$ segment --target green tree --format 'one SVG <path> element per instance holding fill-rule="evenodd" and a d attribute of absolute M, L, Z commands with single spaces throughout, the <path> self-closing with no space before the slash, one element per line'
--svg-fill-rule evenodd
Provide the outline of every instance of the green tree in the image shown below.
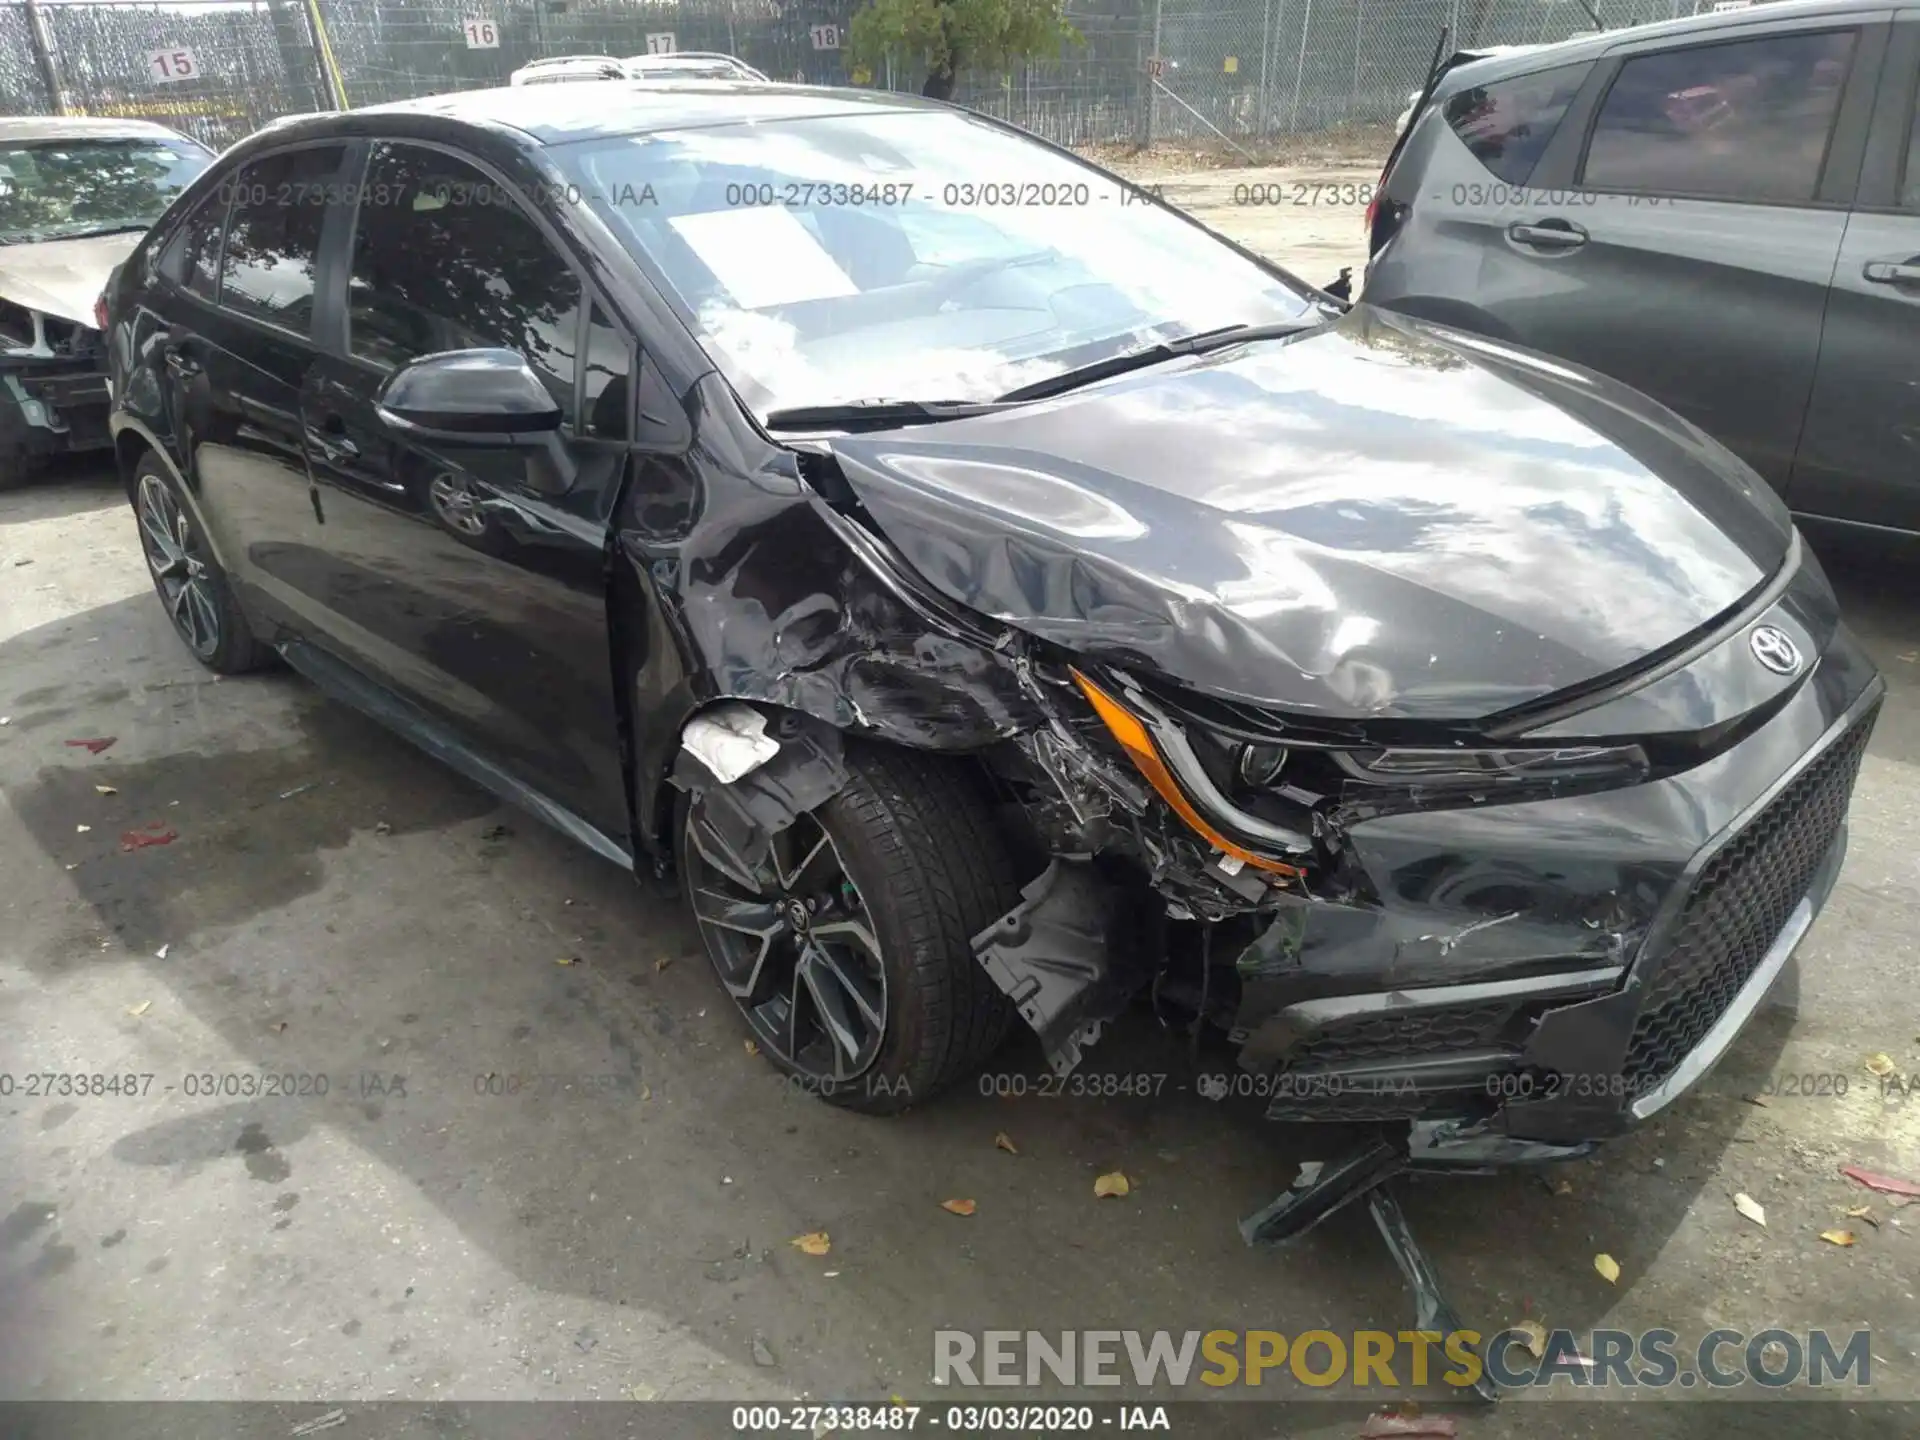
<path fill-rule="evenodd" d="M 853 18 L 848 31 L 852 61 L 878 72 L 889 58 L 910 63 L 924 59 L 928 71 L 921 93 L 935 99 L 950 100 L 960 72 L 966 69 L 1004 69 L 1021 60 L 1055 52 L 1064 42 L 1080 43 L 1082 37 L 1063 17 L 1064 0 L 873 0 Z"/>

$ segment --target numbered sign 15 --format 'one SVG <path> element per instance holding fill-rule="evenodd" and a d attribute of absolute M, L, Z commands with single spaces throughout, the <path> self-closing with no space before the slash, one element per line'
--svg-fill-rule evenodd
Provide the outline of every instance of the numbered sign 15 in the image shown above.
<path fill-rule="evenodd" d="M 202 73 L 193 51 L 183 47 L 170 47 L 149 52 L 148 57 L 149 74 L 154 84 L 169 84 L 198 79 Z"/>
<path fill-rule="evenodd" d="M 675 32 L 650 32 L 645 35 L 646 53 L 650 55 L 667 55 L 675 53 L 677 48 Z"/>
<path fill-rule="evenodd" d="M 841 46 L 841 28 L 835 24 L 818 24 L 810 27 L 810 32 L 812 47 L 816 50 L 839 50 Z"/>
<path fill-rule="evenodd" d="M 496 23 L 490 18 L 470 17 L 463 21 L 463 32 L 467 49 L 498 49 L 500 44 L 499 35 Z"/>

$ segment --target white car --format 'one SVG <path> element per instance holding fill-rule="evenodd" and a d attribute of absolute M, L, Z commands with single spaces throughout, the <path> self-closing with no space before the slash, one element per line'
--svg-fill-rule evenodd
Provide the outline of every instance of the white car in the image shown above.
<path fill-rule="evenodd" d="M 154 123 L 117 119 L 0 117 L 0 486 L 25 475 L 48 456 L 106 447 L 109 396 L 98 303 L 111 275 L 179 192 L 213 161 L 213 152 L 195 140 Z"/>
<path fill-rule="evenodd" d="M 574 55 L 547 58 L 533 61 L 509 75 L 509 85 L 514 87 L 538 84 L 600 80 L 615 80 L 628 78 L 627 68 L 619 59 L 609 56 Z"/>
<path fill-rule="evenodd" d="M 718 52 L 677 52 L 663 55 L 641 55 L 629 57 L 625 63 L 629 77 L 644 80 L 698 79 L 703 80 L 736 80 L 767 83 L 769 77 L 733 56 Z"/>

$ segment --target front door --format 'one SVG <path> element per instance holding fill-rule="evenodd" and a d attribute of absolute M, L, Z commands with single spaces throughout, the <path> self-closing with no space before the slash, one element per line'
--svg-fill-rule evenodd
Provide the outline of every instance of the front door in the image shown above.
<path fill-rule="evenodd" d="M 625 468 L 631 346 L 593 301 L 554 237 L 514 201 L 503 182 L 441 148 L 386 142 L 372 148 L 350 251 L 344 329 L 308 374 L 300 402 L 325 566 L 322 620 L 331 649 L 429 712 L 479 755 L 615 839 L 625 840 L 628 824 L 609 640 L 606 569 L 610 520 Z M 563 494 L 542 485 L 523 451 L 431 448 L 397 437 L 376 414 L 377 395 L 395 370 L 423 354 L 484 346 L 521 352 L 559 400 L 574 478 Z M 583 404 L 583 392 L 595 400 L 613 385 L 619 404 Z"/>

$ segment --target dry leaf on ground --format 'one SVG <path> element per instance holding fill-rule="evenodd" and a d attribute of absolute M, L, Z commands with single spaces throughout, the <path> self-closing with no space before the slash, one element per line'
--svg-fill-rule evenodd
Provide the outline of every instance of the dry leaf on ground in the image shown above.
<path fill-rule="evenodd" d="M 1767 1223 L 1764 1207 L 1743 1191 L 1734 1195 L 1733 1200 L 1735 1207 L 1741 1215 L 1764 1228 Z"/>
<path fill-rule="evenodd" d="M 1885 1077 L 1893 1073 L 1896 1068 L 1895 1062 L 1883 1052 L 1871 1055 L 1865 1062 L 1865 1066 L 1869 1073 L 1877 1077 Z"/>
<path fill-rule="evenodd" d="M 1005 1132 L 998 1132 L 994 1138 L 994 1143 L 997 1148 L 1011 1154 L 1018 1155 L 1019 1151 L 1014 1143 Z"/>
<path fill-rule="evenodd" d="M 1610 1283 L 1617 1283 L 1621 1273 L 1619 1265 L 1611 1255 L 1603 1252 L 1595 1256 L 1593 1263 L 1595 1270 Z"/>
<path fill-rule="evenodd" d="M 1097 1177 L 1094 1186 L 1094 1192 L 1097 1198 L 1124 1197 L 1130 1193 L 1130 1183 L 1124 1173 L 1116 1171 Z"/>
<path fill-rule="evenodd" d="M 1543 1356 L 1548 1336 L 1545 1328 L 1539 1321 L 1529 1318 L 1517 1322 L 1508 1328 L 1522 1338 L 1526 1347 L 1537 1359 Z"/>
<path fill-rule="evenodd" d="M 822 1232 L 809 1232 L 793 1238 L 789 1243 L 803 1253 L 812 1256 L 826 1256 L 830 1251 L 831 1245 L 829 1233 Z"/>
<path fill-rule="evenodd" d="M 1831 1229 L 1820 1232 L 1819 1238 L 1837 1246 L 1848 1247 L 1856 1244 L 1856 1238 L 1851 1231 L 1843 1229 Z"/>
<path fill-rule="evenodd" d="M 949 1199 L 941 1202 L 941 1208 L 953 1214 L 961 1216 L 972 1216 L 978 1207 L 973 1199 Z"/>

